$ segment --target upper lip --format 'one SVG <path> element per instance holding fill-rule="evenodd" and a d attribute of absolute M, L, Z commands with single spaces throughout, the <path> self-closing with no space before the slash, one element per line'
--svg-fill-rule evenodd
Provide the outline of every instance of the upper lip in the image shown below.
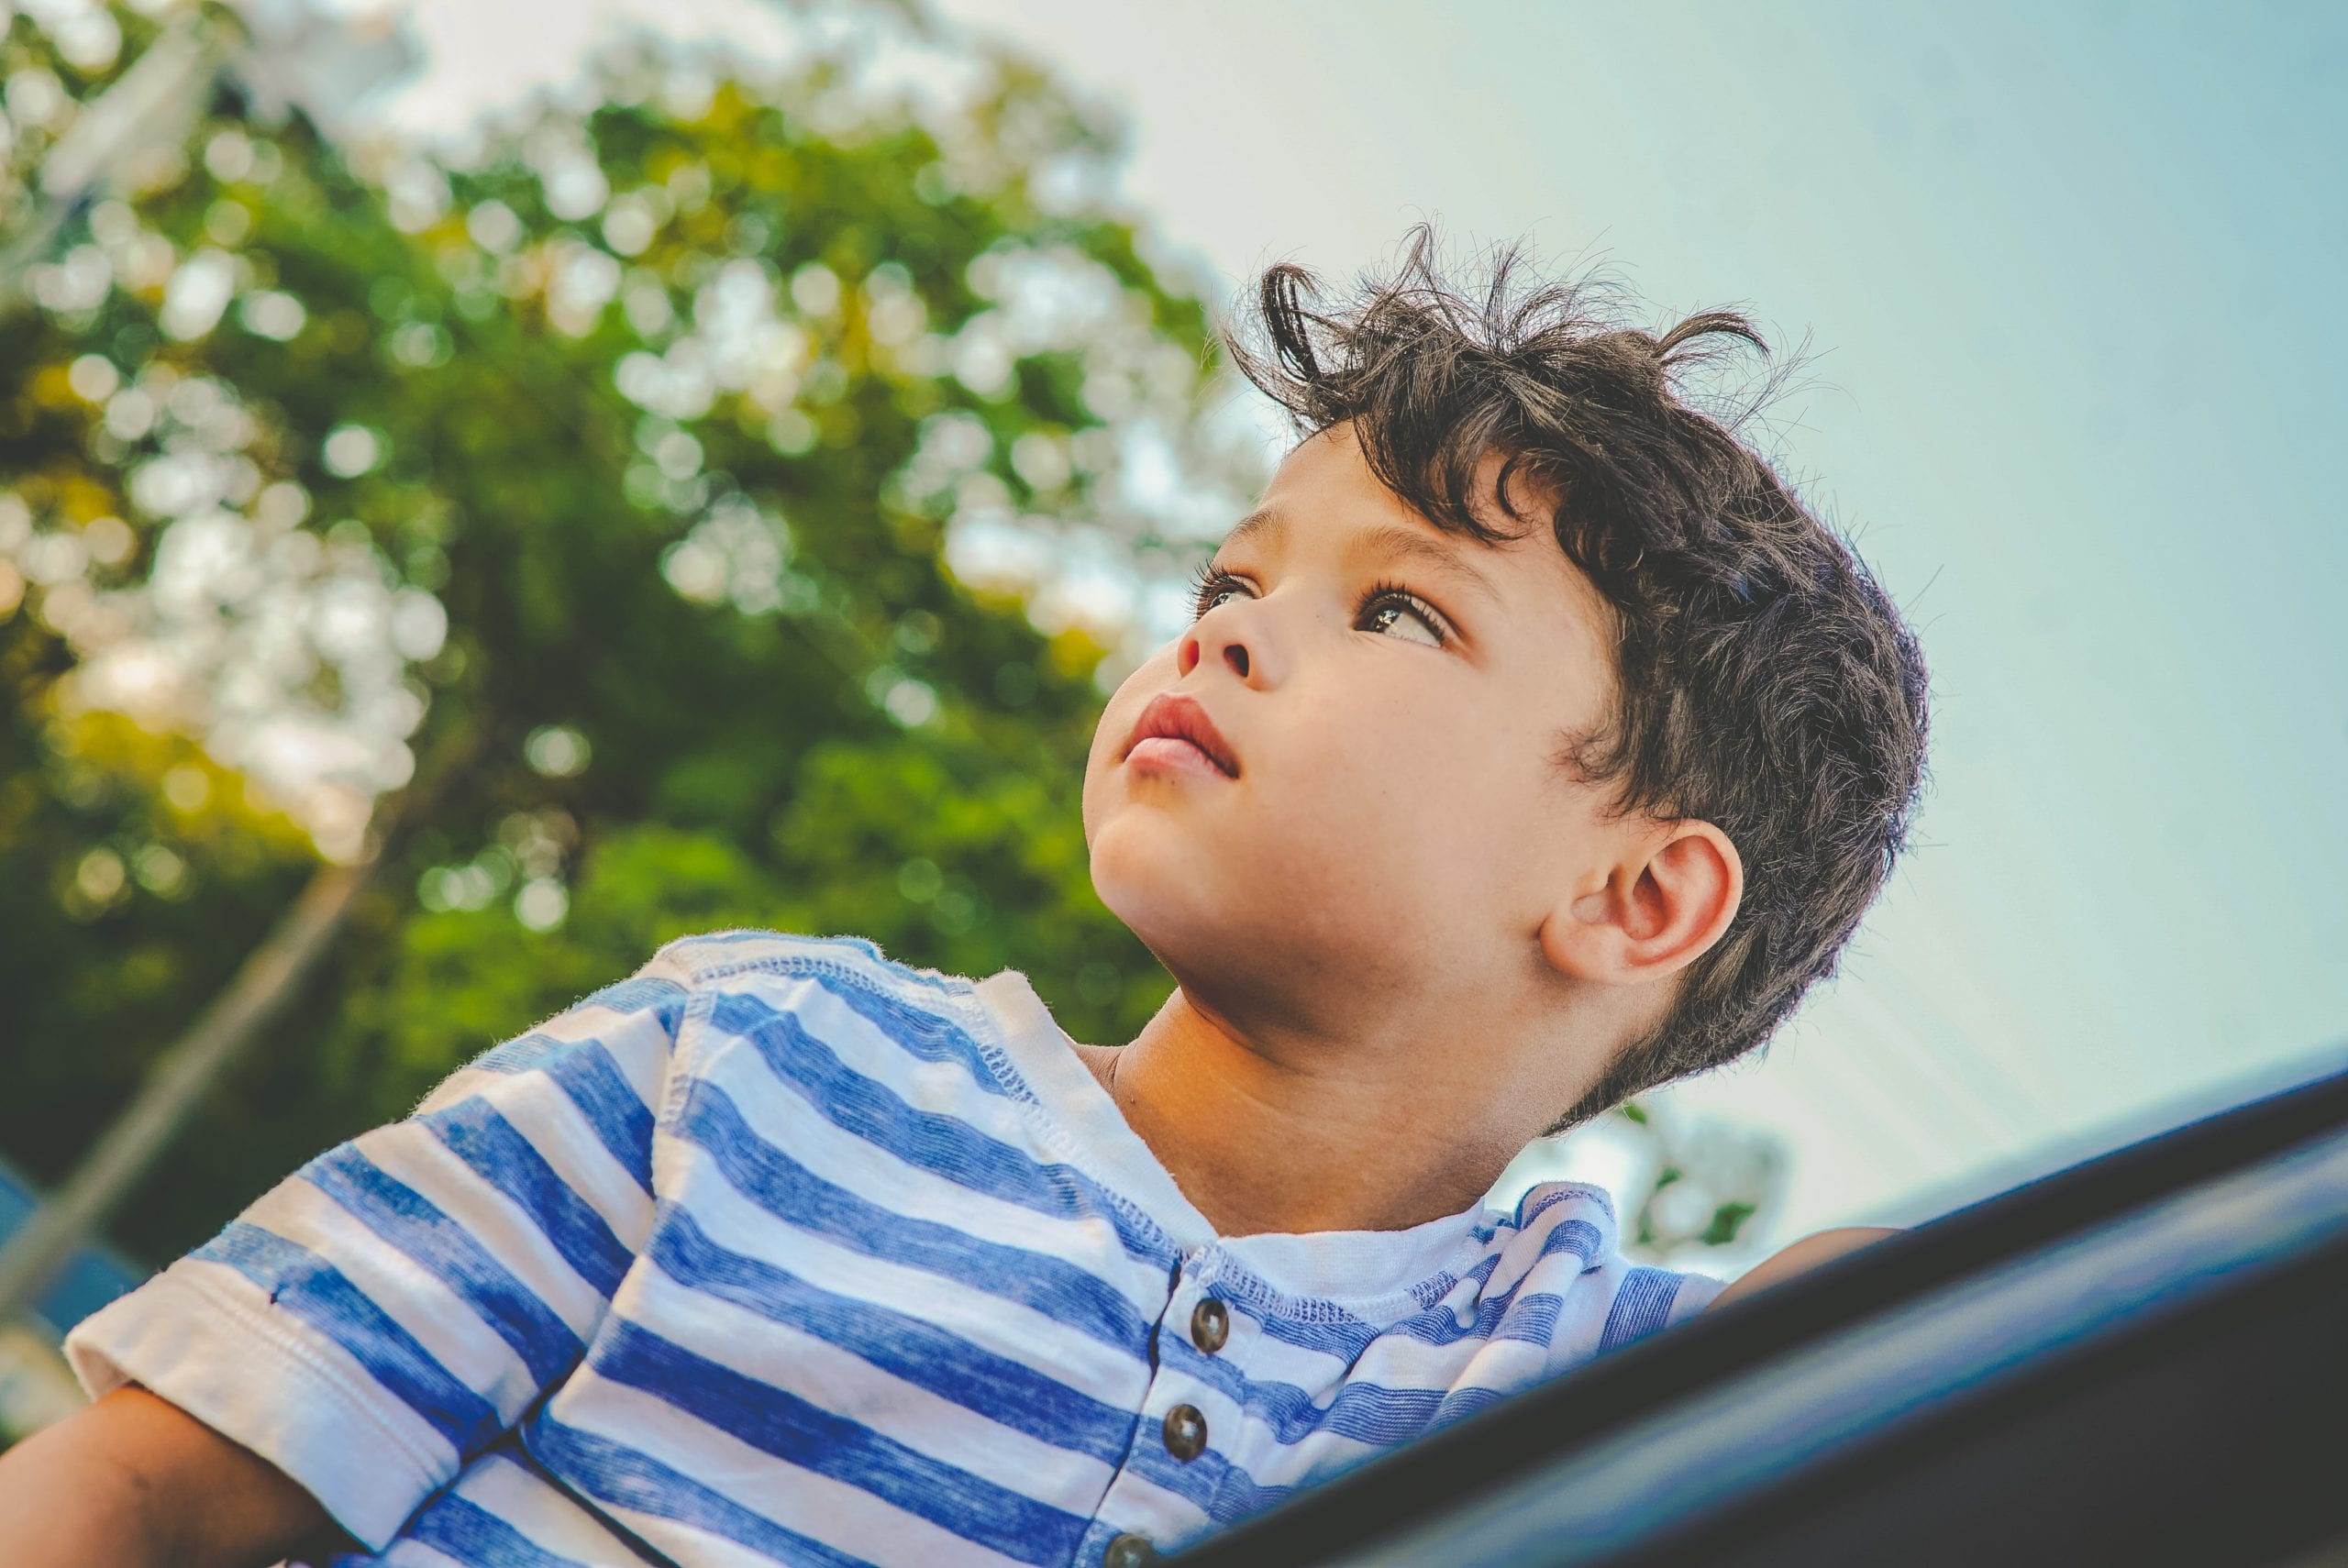
<path fill-rule="evenodd" d="M 1168 691 L 1158 694 L 1143 710 L 1124 744 L 1124 754 L 1129 754 L 1140 741 L 1158 735 L 1187 740 L 1199 747 L 1224 774 L 1236 778 L 1239 770 L 1235 754 L 1198 700 L 1191 694 Z"/>

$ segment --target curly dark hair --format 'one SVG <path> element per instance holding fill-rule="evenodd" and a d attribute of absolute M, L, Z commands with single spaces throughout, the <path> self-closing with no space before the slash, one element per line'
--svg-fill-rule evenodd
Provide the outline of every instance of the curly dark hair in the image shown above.
<path fill-rule="evenodd" d="M 1256 312 L 1223 334 L 1235 366 L 1287 411 L 1301 438 L 1351 420 L 1370 469 L 1390 490 L 1443 530 L 1493 545 L 1511 536 L 1478 516 L 1477 474 L 1488 454 L 1501 459 L 1492 492 L 1501 514 L 1528 528 L 1545 524 L 1612 609 L 1617 668 L 1611 712 L 1593 731 L 1558 736 L 1557 763 L 1580 779 L 1616 784 L 1615 811 L 1712 822 L 1735 843 L 1746 871 L 1744 900 L 1722 938 L 1688 967 L 1663 1024 L 1628 1045 L 1552 1132 L 1572 1125 L 1649 1088 L 1727 1063 L 1762 1043 L 1835 962 L 1904 846 L 1922 778 L 1927 724 L 1926 674 L 1919 646 L 1896 607 L 1844 539 L 1816 517 L 1738 434 L 1752 414 L 1712 415 L 1682 401 L 1679 371 L 1695 363 L 1768 347 L 1744 316 L 1722 310 L 1691 315 L 1658 337 L 1623 324 L 1610 290 L 1586 280 L 1520 287 L 1522 248 L 1497 249 L 1479 301 L 1445 281 L 1430 227 L 1419 226 L 1394 276 L 1364 281 L 1341 310 L 1320 310 L 1314 276 L 1293 264 L 1272 265 L 1258 282 Z M 1520 475 L 1544 501 L 1529 517 L 1511 488 Z"/>

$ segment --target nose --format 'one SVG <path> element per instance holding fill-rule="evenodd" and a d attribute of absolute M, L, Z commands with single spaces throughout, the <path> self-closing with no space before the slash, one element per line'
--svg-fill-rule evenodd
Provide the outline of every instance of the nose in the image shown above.
<path fill-rule="evenodd" d="M 1211 613 L 1194 624 L 1178 647 L 1178 675 L 1187 676 L 1203 658 L 1216 655 L 1244 682 L 1248 680 L 1252 672 L 1260 668 L 1260 660 L 1254 657 L 1233 618 Z"/>

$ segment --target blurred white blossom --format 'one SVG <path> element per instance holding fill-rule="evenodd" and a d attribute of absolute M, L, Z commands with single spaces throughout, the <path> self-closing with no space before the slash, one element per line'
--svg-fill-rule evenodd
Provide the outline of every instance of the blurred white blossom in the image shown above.
<path fill-rule="evenodd" d="M 201 337 L 212 330 L 236 293 L 238 259 L 226 251 L 206 248 L 182 263 L 171 275 L 159 320 L 167 336 L 183 341 Z"/>
<path fill-rule="evenodd" d="M 415 764 L 406 742 L 423 721 L 426 699 L 411 666 L 437 655 L 447 635 L 447 614 L 434 596 L 404 582 L 356 524 L 338 524 L 325 537 L 302 526 L 311 504 L 302 488 L 285 480 L 265 486 L 246 448 L 259 436 L 259 420 L 223 382 L 150 364 L 127 381 L 103 361 L 79 368 L 80 392 L 104 396 L 101 427 L 115 439 L 151 443 L 150 454 L 127 465 L 126 488 L 136 519 L 38 517 L 17 494 L 0 490 L 0 599 L 37 595 L 36 612 L 70 645 L 80 662 L 58 688 L 65 709 L 120 711 L 151 728 L 196 734 L 221 765 L 243 772 L 306 826 L 329 856 L 355 855 L 375 796 L 407 781 Z M 327 441 L 344 440 L 343 467 L 381 457 L 377 436 L 347 425 Z M 142 536 L 152 540 L 143 580 L 110 587 L 105 574 L 133 560 Z M 109 874 L 87 868 L 92 900 Z"/>

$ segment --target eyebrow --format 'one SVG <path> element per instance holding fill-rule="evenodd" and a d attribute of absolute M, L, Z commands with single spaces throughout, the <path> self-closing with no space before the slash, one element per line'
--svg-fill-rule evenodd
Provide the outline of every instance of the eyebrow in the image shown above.
<path fill-rule="evenodd" d="M 1392 522 L 1363 529 L 1352 544 L 1356 551 L 1412 561 L 1496 607 L 1500 598 L 1490 580 L 1453 548 L 1422 533 Z M 1223 549 L 1260 536 L 1268 546 L 1287 531 L 1288 516 L 1275 508 L 1267 507 L 1255 511 L 1236 523 L 1223 541 Z"/>

